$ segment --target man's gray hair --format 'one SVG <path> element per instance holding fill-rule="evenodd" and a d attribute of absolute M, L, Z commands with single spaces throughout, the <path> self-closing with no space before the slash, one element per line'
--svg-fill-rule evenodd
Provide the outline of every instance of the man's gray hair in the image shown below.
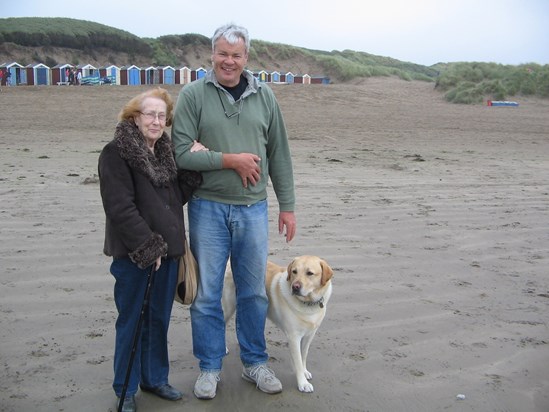
<path fill-rule="evenodd" d="M 233 23 L 229 23 L 218 28 L 215 32 L 212 38 L 212 51 L 214 51 L 216 42 L 222 37 L 230 44 L 233 45 L 237 43 L 241 39 L 243 40 L 246 48 L 246 53 L 249 53 L 250 45 L 250 40 L 248 32 L 246 28 L 237 25 Z"/>

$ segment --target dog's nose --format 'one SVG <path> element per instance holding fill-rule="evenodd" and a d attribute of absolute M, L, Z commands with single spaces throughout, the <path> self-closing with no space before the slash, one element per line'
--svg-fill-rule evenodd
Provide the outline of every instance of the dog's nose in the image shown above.
<path fill-rule="evenodd" d="M 299 282 L 294 282 L 292 285 L 292 292 L 295 294 L 299 293 L 302 286 Z"/>

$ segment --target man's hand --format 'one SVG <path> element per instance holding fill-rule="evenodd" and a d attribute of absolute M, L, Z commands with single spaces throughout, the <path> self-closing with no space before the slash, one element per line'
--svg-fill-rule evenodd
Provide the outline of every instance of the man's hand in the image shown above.
<path fill-rule="evenodd" d="M 286 242 L 290 242 L 294 238 L 296 231 L 296 220 L 294 212 L 280 212 L 279 215 L 278 224 L 279 234 L 284 234 L 284 228 L 286 228 L 286 232 L 285 234 L 286 238 Z"/>
<path fill-rule="evenodd" d="M 249 153 L 231 154 L 223 153 L 223 168 L 233 169 L 241 177 L 242 181 L 243 187 L 247 188 L 248 182 L 254 185 L 259 182 L 261 170 L 259 166 L 260 157 L 254 154 Z"/>
<path fill-rule="evenodd" d="M 190 150 L 191 153 L 199 151 L 208 151 L 210 150 L 201 143 L 195 140 L 193 141 L 193 145 Z"/>

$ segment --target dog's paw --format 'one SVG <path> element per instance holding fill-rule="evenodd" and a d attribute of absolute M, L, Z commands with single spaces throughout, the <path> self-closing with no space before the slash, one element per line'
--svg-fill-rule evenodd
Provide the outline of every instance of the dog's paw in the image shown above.
<path fill-rule="evenodd" d="M 314 392 L 314 388 L 312 384 L 308 382 L 304 382 L 306 383 L 298 384 L 298 387 L 299 391 L 306 393 L 310 393 Z"/>
<path fill-rule="evenodd" d="M 305 370 L 304 373 L 305 376 L 307 380 L 313 379 L 312 378 L 312 374 L 307 370 Z"/>

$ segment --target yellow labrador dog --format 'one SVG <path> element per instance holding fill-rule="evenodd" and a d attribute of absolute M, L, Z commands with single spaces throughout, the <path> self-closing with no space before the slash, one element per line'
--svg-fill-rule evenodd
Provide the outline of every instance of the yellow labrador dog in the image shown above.
<path fill-rule="evenodd" d="M 333 270 L 324 260 L 316 256 L 301 256 L 295 258 L 286 269 L 269 261 L 267 265 L 266 280 L 266 291 L 269 299 L 268 318 L 276 324 L 285 334 L 288 340 L 292 364 L 296 374 L 298 389 L 302 392 L 313 392 L 313 386 L 309 381 L 312 377 L 306 365 L 309 348 L 314 336 L 325 316 L 328 302 L 332 293 L 332 282 Z M 234 314 L 236 305 L 235 288 L 229 263 L 227 267 L 222 302 L 226 322 Z"/>

